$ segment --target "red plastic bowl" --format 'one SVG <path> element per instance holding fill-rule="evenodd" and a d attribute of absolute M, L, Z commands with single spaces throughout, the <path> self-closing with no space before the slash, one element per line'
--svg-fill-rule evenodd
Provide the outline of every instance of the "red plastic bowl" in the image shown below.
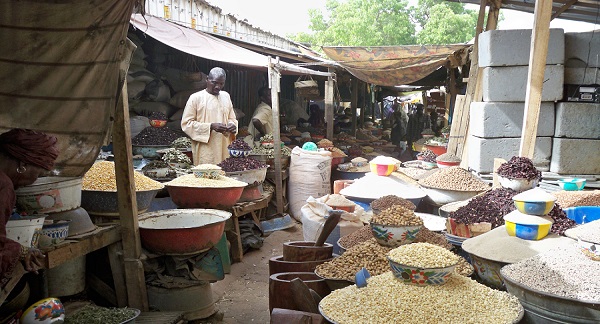
<path fill-rule="evenodd" d="M 429 145 L 425 145 L 427 149 L 428 149 L 434 152 L 438 156 L 443 154 L 447 152 L 447 147 L 445 146 Z"/>
<path fill-rule="evenodd" d="M 180 208 L 209 208 L 226 210 L 232 207 L 240 198 L 245 187 L 210 188 L 185 187 L 177 186 L 170 186 L 166 185 L 167 189 L 172 200 Z"/>
<path fill-rule="evenodd" d="M 154 120 L 150 119 L 149 122 L 151 126 L 157 128 L 161 128 L 165 126 L 167 122 L 167 120 Z"/>
<path fill-rule="evenodd" d="M 172 254 L 176 255 L 198 253 L 205 251 L 217 244 L 222 236 L 224 229 L 225 221 L 231 217 L 231 213 L 225 211 L 209 209 L 173 209 L 147 213 L 142 215 L 139 220 L 139 226 L 141 242 L 145 248 L 153 252 L 164 254 Z"/>

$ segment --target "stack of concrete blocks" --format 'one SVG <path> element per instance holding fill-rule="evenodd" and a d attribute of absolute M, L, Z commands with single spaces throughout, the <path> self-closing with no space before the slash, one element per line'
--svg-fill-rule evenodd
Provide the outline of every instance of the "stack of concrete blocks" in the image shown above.
<path fill-rule="evenodd" d="M 600 174 L 600 104 L 584 102 L 558 102 L 556 106 L 556 124 L 553 142 L 553 151 L 550 168 L 551 172 L 568 175 Z M 600 32 L 584 32 L 582 33 L 565 33 L 565 84 L 576 85 L 600 85 Z"/>
<path fill-rule="evenodd" d="M 493 158 L 509 159 L 519 154 L 524 113 L 532 30 L 492 30 L 480 34 L 479 39 L 478 58 L 479 66 L 483 68 L 483 102 L 472 102 L 470 108 L 470 136 L 468 142 L 468 166 L 479 173 L 493 173 Z M 561 99 L 563 94 L 565 42 L 563 29 L 551 29 L 550 34 L 542 94 L 542 98 L 533 161 L 537 168 L 543 171 L 549 171 L 552 152 L 552 139 L 555 127 L 555 115 L 554 102 Z"/>

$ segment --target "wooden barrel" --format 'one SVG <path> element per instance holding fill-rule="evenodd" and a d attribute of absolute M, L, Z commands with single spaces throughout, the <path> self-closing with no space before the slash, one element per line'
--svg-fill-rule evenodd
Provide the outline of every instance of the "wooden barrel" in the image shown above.
<path fill-rule="evenodd" d="M 295 310 L 299 310 L 294 301 L 294 291 L 292 288 L 291 280 L 298 278 L 302 280 L 310 289 L 312 289 L 322 297 L 326 296 L 331 292 L 324 279 L 320 278 L 313 272 L 285 272 L 271 275 L 269 279 L 269 309 L 270 313 L 274 308 L 279 308 Z"/>
<path fill-rule="evenodd" d="M 315 242 L 311 241 L 293 241 L 291 242 L 287 242 L 283 244 L 283 260 L 286 261 L 298 262 L 309 261 L 325 260 L 329 259 L 333 257 L 333 244 L 326 243 L 322 246 L 318 247 L 314 246 Z"/>
<path fill-rule="evenodd" d="M 317 265 L 333 260 L 333 257 L 329 259 L 310 261 L 297 262 L 289 261 L 285 261 L 282 255 L 270 258 L 269 263 L 269 275 L 285 272 L 313 272 Z"/>

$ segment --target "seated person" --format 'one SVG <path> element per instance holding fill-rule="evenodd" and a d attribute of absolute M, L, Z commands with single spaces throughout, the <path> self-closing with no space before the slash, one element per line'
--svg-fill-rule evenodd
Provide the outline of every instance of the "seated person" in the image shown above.
<path fill-rule="evenodd" d="M 262 86 L 258 91 L 258 95 L 261 100 L 261 102 L 257 107 L 254 112 L 253 116 L 249 125 L 248 126 L 248 131 L 250 135 L 252 135 L 255 140 L 257 140 L 261 137 L 267 134 L 273 133 L 273 123 L 271 103 L 271 89 L 266 86 Z"/>
<path fill-rule="evenodd" d="M 325 126 L 324 113 L 317 104 L 311 104 L 310 107 L 310 116 L 308 120 L 312 127 L 323 127 Z"/>

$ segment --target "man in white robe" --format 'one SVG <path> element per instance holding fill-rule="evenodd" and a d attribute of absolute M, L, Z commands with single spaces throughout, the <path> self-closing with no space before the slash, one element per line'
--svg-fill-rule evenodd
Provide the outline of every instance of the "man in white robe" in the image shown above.
<path fill-rule="evenodd" d="M 273 133 L 273 123 L 271 103 L 271 91 L 268 87 L 264 86 L 258 90 L 259 99 L 260 97 L 261 103 L 256 108 L 248 128 L 249 133 L 253 136 L 254 140 L 258 140 L 262 136 Z"/>
<path fill-rule="evenodd" d="M 181 124 L 182 130 L 192 139 L 193 165 L 206 164 L 217 164 L 224 160 L 229 156 L 227 147 L 235 138 L 237 132 L 238 124 L 230 97 L 228 93 L 221 90 L 224 86 L 226 78 L 226 73 L 222 68 L 216 67 L 209 72 L 207 85 L 206 89 L 192 94 L 188 100 L 183 113 Z"/>

